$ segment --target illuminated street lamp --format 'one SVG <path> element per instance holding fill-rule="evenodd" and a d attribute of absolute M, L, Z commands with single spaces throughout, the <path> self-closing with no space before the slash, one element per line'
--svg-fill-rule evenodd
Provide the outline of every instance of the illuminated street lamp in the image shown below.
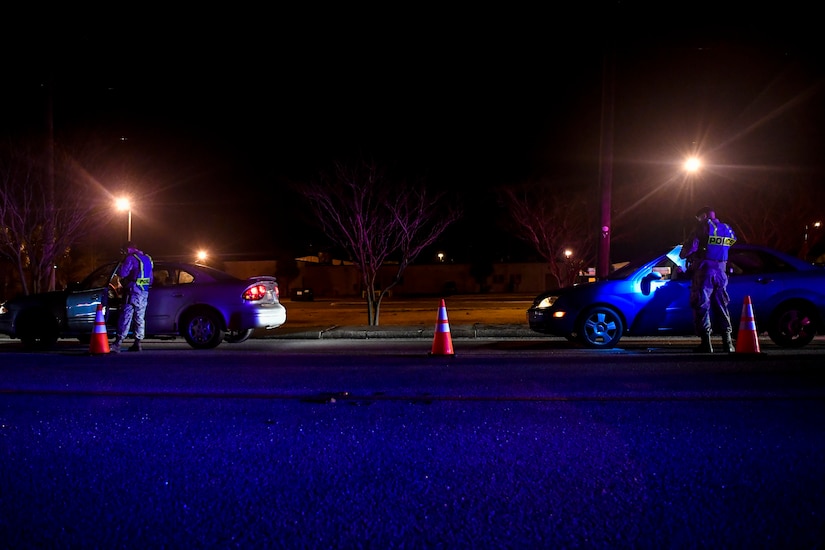
<path fill-rule="evenodd" d="M 803 259 L 807 259 L 807 256 L 810 250 L 809 237 L 809 229 L 819 229 L 822 224 L 819 220 L 810 224 L 806 224 L 804 230 L 803 243 L 803 247 L 800 255 Z"/>
<path fill-rule="evenodd" d="M 693 173 L 697 172 L 701 169 L 702 165 L 701 160 L 696 157 L 689 157 L 685 162 L 683 166 L 684 170 L 689 173 Z"/>
<path fill-rule="evenodd" d="M 572 261 L 573 251 L 570 249 L 565 249 L 563 253 L 565 258 L 566 270 L 567 271 L 566 275 L 567 283 L 571 285 L 575 283 L 574 272 L 574 265 Z"/>
<path fill-rule="evenodd" d="M 196 257 L 198 262 L 201 263 L 205 262 L 208 256 L 208 253 L 204 250 L 199 250 Z"/>
<path fill-rule="evenodd" d="M 603 162 L 603 173 L 601 177 L 601 200 L 600 204 L 601 214 L 601 236 L 598 249 L 598 262 L 596 274 L 598 279 L 603 279 L 608 276 L 610 267 L 610 249 L 612 213 L 612 199 L 611 195 L 612 187 L 612 151 L 608 147 L 607 151 L 602 154 L 607 160 Z M 691 176 L 697 175 L 703 169 L 703 164 L 700 158 L 696 156 L 686 158 L 682 165 L 682 169 L 685 175 L 685 180 Z M 669 178 L 618 215 L 623 215 L 669 185 L 678 178 L 674 175 Z"/>
<path fill-rule="evenodd" d="M 120 211 L 127 211 L 128 214 L 127 219 L 127 241 L 131 241 L 132 214 L 130 200 L 127 198 L 120 198 L 116 200 L 116 208 Z"/>

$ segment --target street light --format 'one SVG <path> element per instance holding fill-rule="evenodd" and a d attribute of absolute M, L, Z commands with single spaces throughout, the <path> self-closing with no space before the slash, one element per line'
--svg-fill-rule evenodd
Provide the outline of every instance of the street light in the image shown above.
<path fill-rule="evenodd" d="M 116 200 L 116 208 L 121 211 L 125 210 L 128 212 L 127 221 L 127 241 L 131 241 L 131 233 L 132 219 L 131 204 L 129 199 L 124 197 Z"/>
<path fill-rule="evenodd" d="M 565 249 L 563 253 L 565 258 L 566 270 L 566 283 L 570 285 L 575 284 L 574 269 L 574 265 L 572 260 L 573 252 L 571 249 Z"/>
<path fill-rule="evenodd" d="M 696 157 L 689 157 L 685 162 L 683 166 L 685 171 L 689 173 L 693 173 L 697 172 L 701 169 L 702 165 L 701 160 Z"/>
<path fill-rule="evenodd" d="M 819 220 L 810 224 L 805 224 L 804 230 L 803 241 L 803 246 L 800 255 L 803 260 L 807 258 L 808 253 L 810 252 L 809 235 L 809 229 L 819 229 L 822 224 Z"/>

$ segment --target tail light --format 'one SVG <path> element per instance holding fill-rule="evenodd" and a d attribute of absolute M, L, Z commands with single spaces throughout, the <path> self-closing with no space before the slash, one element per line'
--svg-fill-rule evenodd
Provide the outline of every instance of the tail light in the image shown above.
<path fill-rule="evenodd" d="M 267 287 L 263 284 L 256 284 L 247 288 L 244 292 L 242 296 L 243 299 L 249 301 L 255 301 L 263 299 L 267 293 Z"/>

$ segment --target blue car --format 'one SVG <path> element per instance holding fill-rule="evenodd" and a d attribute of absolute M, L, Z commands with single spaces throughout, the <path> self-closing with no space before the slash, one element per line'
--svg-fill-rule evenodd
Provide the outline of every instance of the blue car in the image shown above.
<path fill-rule="evenodd" d="M 629 263 L 618 269 L 605 280 L 549 291 L 537 296 L 527 313 L 530 329 L 540 333 L 562 337 L 590 348 L 603 349 L 615 347 L 624 335 L 641 336 L 695 335 L 692 310 L 689 303 L 690 279 L 685 274 L 685 263 L 679 256 L 681 244 L 652 259 Z M 737 244 L 731 247 L 728 264 L 731 323 L 736 334 L 742 306 L 746 297 L 751 298 L 757 331 L 767 332 L 772 341 L 781 347 L 792 348 L 805 346 L 819 333 L 825 332 L 825 268 L 807 263 L 797 258 L 763 246 Z"/>

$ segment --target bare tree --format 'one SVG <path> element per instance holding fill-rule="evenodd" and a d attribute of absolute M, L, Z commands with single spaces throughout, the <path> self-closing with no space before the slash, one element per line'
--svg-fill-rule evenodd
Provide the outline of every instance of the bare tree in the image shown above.
<path fill-rule="evenodd" d="M 352 167 L 337 163 L 331 175 L 322 175 L 320 180 L 300 187 L 299 192 L 306 198 L 328 238 L 343 249 L 360 271 L 367 301 L 368 325 L 378 326 L 381 301 L 392 288 L 400 282 L 406 267 L 415 260 L 421 251 L 433 243 L 461 214 L 459 209 L 447 201 L 445 192 L 432 193 L 423 184 L 415 185 L 405 181 L 393 181 L 374 163 L 363 162 Z M 376 283 L 379 269 L 394 260 L 397 268 L 392 281 L 377 290 Z"/>
<path fill-rule="evenodd" d="M 797 254 L 803 257 L 807 254 L 805 238 L 807 234 L 806 228 L 815 221 L 822 221 L 822 205 L 825 201 L 825 192 L 817 186 L 798 184 L 793 181 L 749 188 L 745 201 L 741 197 L 723 202 L 716 210 L 720 218 L 732 224 L 740 241 L 756 244 L 762 244 L 792 254 Z"/>
<path fill-rule="evenodd" d="M 14 261 L 24 294 L 50 289 L 53 280 L 54 266 L 59 260 L 67 255 L 72 245 L 91 228 L 102 222 L 102 217 L 95 214 L 96 202 L 90 199 L 88 188 L 83 179 L 74 177 L 75 171 L 69 162 L 56 162 L 53 184 L 49 157 L 30 149 L 7 147 L 0 161 L 0 251 Z"/>
<path fill-rule="evenodd" d="M 499 199 L 507 214 L 506 224 L 516 237 L 532 245 L 537 253 L 547 262 L 551 273 L 559 287 L 572 284 L 575 275 L 582 266 L 591 264 L 595 256 L 595 244 L 594 233 L 596 208 L 588 207 L 585 195 L 579 192 L 560 188 L 544 181 L 536 181 L 518 185 L 500 187 Z M 573 254 L 568 258 L 564 252 L 569 249 Z"/>

